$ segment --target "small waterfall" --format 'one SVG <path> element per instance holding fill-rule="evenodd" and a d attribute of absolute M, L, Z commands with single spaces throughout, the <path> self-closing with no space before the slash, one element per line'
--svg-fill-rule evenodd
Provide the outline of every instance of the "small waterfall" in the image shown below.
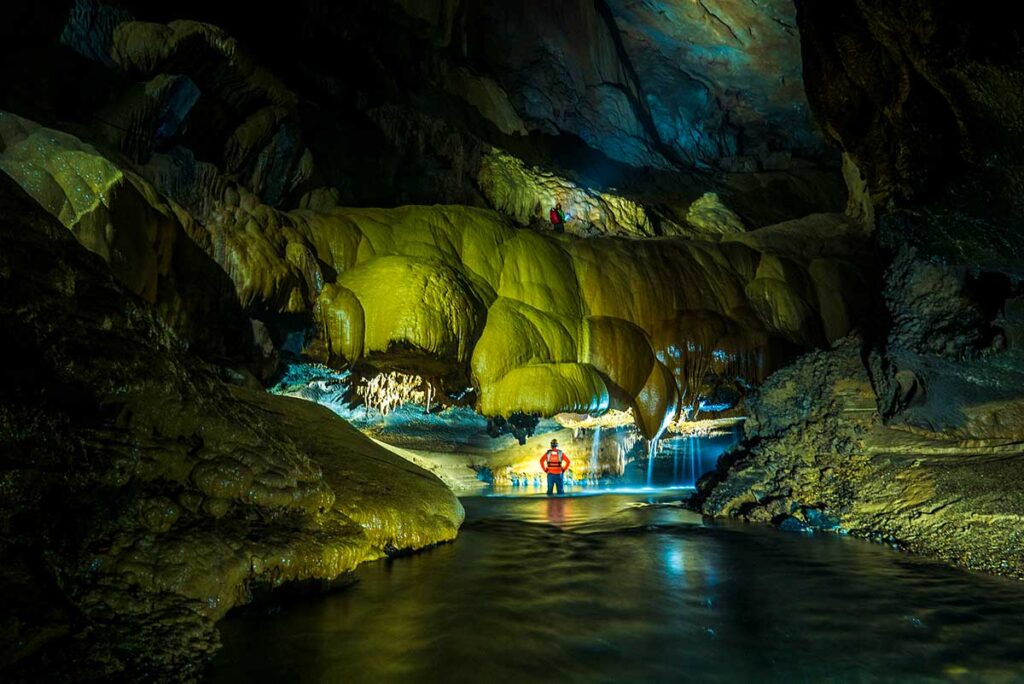
<path fill-rule="evenodd" d="M 672 479 L 670 484 L 674 485 L 678 484 L 680 476 L 679 469 L 679 450 L 676 448 L 672 448 L 673 460 L 673 468 Z"/>
<path fill-rule="evenodd" d="M 702 444 L 700 439 L 698 438 L 695 444 L 696 450 L 696 457 L 697 469 L 693 471 L 691 486 L 696 486 L 697 481 L 705 471 L 704 464 L 702 458 Z"/>
<path fill-rule="evenodd" d="M 724 430 L 705 433 L 660 434 L 649 443 L 646 483 L 648 487 L 695 487 L 699 479 L 707 472 L 715 468 L 720 456 L 740 440 L 741 430 L 734 425 Z M 665 456 L 656 474 L 654 461 L 660 453 Z M 671 454 L 671 464 L 667 458 Z"/>
<path fill-rule="evenodd" d="M 699 440 L 700 438 L 695 435 L 689 435 L 687 442 L 687 446 L 689 454 L 690 467 L 689 478 L 686 484 L 692 484 L 696 479 L 699 466 L 698 458 Z"/>
<path fill-rule="evenodd" d="M 657 445 L 656 440 L 652 439 L 649 445 L 648 450 L 647 486 L 651 488 L 653 481 L 653 473 L 654 461 Z"/>
<path fill-rule="evenodd" d="M 599 478 L 598 468 L 599 469 L 600 444 L 601 432 L 601 426 L 597 426 L 594 431 L 592 438 L 592 445 L 590 457 L 590 479 L 596 484 Z"/>
<path fill-rule="evenodd" d="M 647 486 L 651 487 L 653 483 L 654 460 L 658 450 L 660 438 L 663 433 L 665 428 L 663 427 L 649 443 L 648 458 L 647 481 Z"/>

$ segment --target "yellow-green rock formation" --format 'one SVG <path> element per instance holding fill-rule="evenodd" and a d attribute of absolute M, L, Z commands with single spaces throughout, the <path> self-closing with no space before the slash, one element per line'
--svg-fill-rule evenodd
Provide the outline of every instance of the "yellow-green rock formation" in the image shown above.
<path fill-rule="evenodd" d="M 91 146 L 66 133 L 46 128 L 26 119 L 0 111 L 0 169 L 18 183 L 41 207 L 58 219 L 88 249 L 102 258 L 122 284 L 154 306 L 163 321 L 187 339 L 207 350 L 222 352 L 225 345 L 221 329 L 239 325 L 232 318 L 229 308 L 218 305 L 226 299 L 235 300 L 235 293 L 224 273 L 211 262 L 207 253 L 213 249 L 208 236 L 179 205 L 159 194 L 151 184 L 138 175 L 113 163 Z"/>
<path fill-rule="evenodd" d="M 747 356 L 767 353 L 769 337 L 807 346 L 830 341 L 847 330 L 851 315 L 860 305 L 855 289 L 831 276 L 818 256 L 825 253 L 835 268 L 852 275 L 857 270 L 814 233 L 820 223 L 845 227 L 843 218 L 820 217 L 805 230 L 807 258 L 774 248 L 770 236 L 760 242 L 729 238 L 716 242 L 673 239 L 642 241 L 603 238 L 581 240 L 516 229 L 493 212 L 462 207 L 406 207 L 395 209 L 333 209 L 328 212 L 264 213 L 263 238 L 284 236 L 338 272 L 336 285 L 329 285 L 310 302 L 331 338 L 331 358 L 358 361 L 344 353 L 345 348 L 371 356 L 401 346 L 457 364 L 469 360 L 472 380 L 480 391 L 479 408 L 488 416 L 523 412 L 550 415 L 564 411 L 602 411 L 606 406 L 634 407 L 644 433 L 652 437 L 675 408 L 679 394 L 699 391 L 701 378 L 679 361 L 684 350 L 707 363 L 717 349 L 719 364 L 750 362 Z M 240 284 L 245 290 L 261 271 L 240 265 L 245 275 Z M 364 331 L 361 345 L 347 331 L 359 329 L 362 309 Z"/>
<path fill-rule="evenodd" d="M 520 225 L 528 225 L 532 222 L 548 223 L 550 209 L 559 202 L 571 216 L 566 223 L 567 232 L 581 234 L 599 233 L 613 235 L 650 236 L 654 234 L 654 229 L 645 209 L 637 203 L 616 194 L 588 189 L 550 172 L 528 167 L 522 160 L 493 147 L 481 160 L 477 183 L 492 207 L 509 216 Z"/>
<path fill-rule="evenodd" d="M 807 347 L 830 342 L 845 334 L 861 307 L 856 262 L 859 228 L 842 217 L 825 215 L 705 241 L 679 238 L 638 240 L 604 237 L 586 239 L 520 229 L 494 211 L 457 206 L 278 211 L 260 203 L 240 185 L 216 204 L 205 225 L 187 224 L 233 281 L 241 303 L 252 313 L 304 314 L 315 318 L 317 338 L 309 351 L 332 363 L 368 361 L 437 376 L 467 376 L 478 390 L 478 408 L 487 416 L 632 409 L 644 435 L 652 438 L 675 415 L 680 398 L 696 401 L 707 369 L 745 371 L 756 381 L 770 368 L 773 340 Z M 167 250 L 153 236 L 139 236 L 138 211 L 171 211 L 150 188 L 72 137 L 39 129 L 31 135 L 12 135 L 0 163 L 51 212 L 66 221 L 85 245 L 105 256 L 85 218 L 101 213 L 106 240 L 141 240 L 153 261 Z M 86 204 L 74 194 L 84 178 L 95 187 L 130 183 L 138 198 L 130 206 L 108 205 L 98 195 Z M 145 296 L 136 268 L 127 268 L 121 279 Z M 36 168 L 46 184 L 34 181 Z"/>

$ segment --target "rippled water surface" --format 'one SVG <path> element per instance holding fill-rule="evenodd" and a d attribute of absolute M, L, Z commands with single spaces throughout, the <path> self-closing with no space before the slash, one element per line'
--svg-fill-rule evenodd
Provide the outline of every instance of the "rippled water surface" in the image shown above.
<path fill-rule="evenodd" d="M 746 526 L 706 524 L 697 516 L 671 506 L 651 505 L 650 494 L 580 496 L 576 497 L 465 498 L 468 519 L 457 541 L 414 556 L 365 565 L 351 589 L 227 619 L 221 626 L 224 648 L 212 667 L 210 681 L 375 682 L 856 682 L 895 681 L 1024 682 L 1024 583 L 962 572 L 861 541 L 830 536 L 811 537 Z"/>

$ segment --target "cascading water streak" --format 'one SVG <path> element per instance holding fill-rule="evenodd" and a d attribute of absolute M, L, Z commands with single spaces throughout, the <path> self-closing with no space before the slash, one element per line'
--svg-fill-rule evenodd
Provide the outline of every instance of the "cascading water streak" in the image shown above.
<path fill-rule="evenodd" d="M 656 456 L 658 452 L 659 442 L 661 435 L 663 434 L 664 428 L 650 441 L 648 452 L 647 477 L 646 487 L 652 487 L 653 485 L 654 465 Z"/>
<path fill-rule="evenodd" d="M 739 442 L 739 433 L 733 428 L 727 431 L 719 431 L 708 434 L 693 433 L 662 435 L 648 447 L 648 459 L 643 476 L 648 487 L 695 487 L 697 482 L 706 472 L 715 468 L 720 456 Z"/>
<path fill-rule="evenodd" d="M 678 450 L 674 449 L 672 449 L 673 459 L 672 484 L 678 482 L 679 476 L 679 455 Z"/>
<path fill-rule="evenodd" d="M 702 457 L 702 444 L 700 439 L 697 439 L 695 443 L 697 468 L 692 471 L 690 484 L 692 486 L 696 486 L 697 480 L 705 473 L 705 468 Z"/>
<path fill-rule="evenodd" d="M 596 483 L 599 478 L 599 461 L 600 449 L 601 427 L 600 425 L 595 428 L 592 439 L 590 462 L 590 478 Z"/>
<path fill-rule="evenodd" d="M 684 484 L 690 485 L 696 478 L 698 470 L 700 465 L 698 461 L 699 437 L 692 435 L 687 439 L 687 448 L 689 453 L 690 467 L 687 480 Z"/>

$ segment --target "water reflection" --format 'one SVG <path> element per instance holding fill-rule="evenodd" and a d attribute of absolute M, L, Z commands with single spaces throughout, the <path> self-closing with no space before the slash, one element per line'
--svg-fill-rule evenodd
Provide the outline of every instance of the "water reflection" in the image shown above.
<path fill-rule="evenodd" d="M 697 516 L 673 506 L 648 505 L 651 496 L 554 497 L 466 499 L 467 523 L 458 541 L 419 555 L 365 566 L 354 589 L 312 601 L 284 606 L 277 614 L 233 618 L 223 625 L 224 650 L 210 676 L 213 681 L 477 682 L 816 681 L 946 681 L 955 674 L 967 681 L 1021 681 L 1024 664 L 1024 585 L 957 571 L 855 540 L 785 534 L 760 528 L 708 525 Z"/>
<path fill-rule="evenodd" d="M 565 524 L 566 520 L 567 507 L 571 506 L 572 498 L 566 498 L 562 497 L 554 498 L 549 497 L 546 501 L 547 517 L 547 522 L 553 526 L 561 527 Z"/>

